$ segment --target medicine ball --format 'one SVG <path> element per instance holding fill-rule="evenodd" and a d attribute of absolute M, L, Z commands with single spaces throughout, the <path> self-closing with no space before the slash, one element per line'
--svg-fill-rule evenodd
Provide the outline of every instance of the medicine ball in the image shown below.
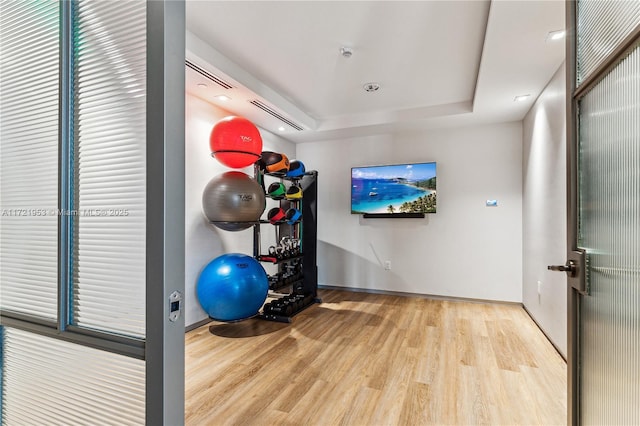
<path fill-rule="evenodd" d="M 273 207 L 275 208 L 270 209 L 267 215 L 268 219 L 272 224 L 276 224 L 280 223 L 286 219 L 285 211 L 281 208 L 277 207 Z"/>
<path fill-rule="evenodd" d="M 266 173 L 278 174 L 282 174 L 286 173 L 289 169 L 289 160 L 285 154 L 277 153 L 269 151 L 264 151 L 261 153 L 261 157 L 258 163 L 262 171 Z"/>
<path fill-rule="evenodd" d="M 302 215 L 302 214 L 299 210 L 294 208 L 289 208 L 291 209 L 288 209 L 285 216 L 286 216 L 286 221 L 289 225 L 293 225 L 296 222 L 301 219 Z"/>
<path fill-rule="evenodd" d="M 296 185 L 292 185 L 287 191 L 286 194 L 286 198 L 294 200 L 295 199 L 301 199 L 303 195 L 303 191 L 300 187 Z"/>
<path fill-rule="evenodd" d="M 267 194 L 270 198 L 278 200 L 284 198 L 286 191 L 285 185 L 283 183 L 279 182 L 274 182 L 268 187 Z"/>
<path fill-rule="evenodd" d="M 295 178 L 296 177 L 300 177 L 304 175 L 306 170 L 304 165 L 301 161 L 297 160 L 291 160 L 290 163 L 289 170 L 286 174 L 287 177 Z"/>

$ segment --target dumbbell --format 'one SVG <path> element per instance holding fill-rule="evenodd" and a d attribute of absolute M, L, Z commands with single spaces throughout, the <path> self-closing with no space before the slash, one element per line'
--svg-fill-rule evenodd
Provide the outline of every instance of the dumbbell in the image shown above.
<path fill-rule="evenodd" d="M 292 299 L 297 311 L 301 310 L 304 306 L 303 297 L 299 295 L 291 295 Z"/>
<path fill-rule="evenodd" d="M 288 296 L 284 296 L 281 300 L 282 300 L 282 302 L 291 308 L 292 312 L 296 310 L 295 301 L 293 300 Z"/>
<path fill-rule="evenodd" d="M 273 306 L 272 302 L 267 302 L 263 307 L 263 313 L 266 314 L 270 314 L 274 313 L 272 311 Z"/>
<path fill-rule="evenodd" d="M 292 303 L 284 298 L 282 298 L 277 301 L 274 305 L 274 310 L 280 312 L 279 315 L 289 316 L 291 315 L 294 309 Z"/>
<path fill-rule="evenodd" d="M 297 297 L 293 295 L 291 295 L 290 298 L 290 302 L 293 307 L 295 312 L 299 311 L 302 307 L 302 305 Z"/>
<path fill-rule="evenodd" d="M 295 296 L 298 298 L 300 306 L 300 309 L 302 309 L 310 304 L 310 302 L 312 299 L 313 298 L 309 299 L 305 296 L 301 294 Z"/>
<path fill-rule="evenodd" d="M 265 305 L 265 306 L 268 312 L 272 314 L 282 315 L 284 311 L 284 305 L 277 300 L 274 300 Z"/>
<path fill-rule="evenodd" d="M 285 305 L 276 301 L 272 302 L 269 308 L 269 313 L 276 315 L 285 315 Z"/>

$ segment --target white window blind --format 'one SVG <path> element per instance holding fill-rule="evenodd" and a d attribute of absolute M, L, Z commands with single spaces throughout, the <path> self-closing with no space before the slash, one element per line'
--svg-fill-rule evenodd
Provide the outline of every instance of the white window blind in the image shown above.
<path fill-rule="evenodd" d="M 79 215 L 75 218 L 74 231 L 73 324 L 137 337 L 145 336 L 145 275 L 146 119 L 146 4 L 141 0 L 112 2 L 82 0 L 76 5 L 75 46 L 75 140 L 76 162 L 75 202 Z"/>
<path fill-rule="evenodd" d="M 577 83 L 579 84 L 599 66 L 602 62 L 618 45 L 627 36 L 640 24 L 640 1 L 636 0 L 579 0 L 577 4 L 578 8 L 577 23 Z"/>
<path fill-rule="evenodd" d="M 10 328 L 5 328 L 3 351 L 4 359 L 2 397 L 2 420 L 5 425 L 124 425 L 144 424 L 145 414 L 145 362 L 140 360 L 62 341 Z"/>
<path fill-rule="evenodd" d="M 58 167 L 59 5 L 57 1 L 0 1 L 0 306 L 6 310 L 55 320 L 57 313 L 57 247 Z"/>

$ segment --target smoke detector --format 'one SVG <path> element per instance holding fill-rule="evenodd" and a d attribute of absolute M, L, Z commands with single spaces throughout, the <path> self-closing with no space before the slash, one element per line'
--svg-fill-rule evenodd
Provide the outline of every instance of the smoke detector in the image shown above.
<path fill-rule="evenodd" d="M 378 91 L 380 88 L 380 84 L 376 82 L 370 82 L 363 85 L 364 90 L 371 93 L 374 92 Z"/>
<path fill-rule="evenodd" d="M 353 53 L 353 49 L 349 47 L 344 46 L 340 48 L 340 52 L 342 56 L 346 58 L 350 58 L 351 57 Z"/>

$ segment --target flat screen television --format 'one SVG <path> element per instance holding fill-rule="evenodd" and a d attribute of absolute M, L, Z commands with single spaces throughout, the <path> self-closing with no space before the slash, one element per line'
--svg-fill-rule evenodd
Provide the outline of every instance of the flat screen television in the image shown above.
<path fill-rule="evenodd" d="M 384 215 L 389 217 L 410 214 L 436 213 L 436 162 L 403 164 L 377 166 L 355 167 L 351 169 L 351 214 L 365 214 Z"/>

